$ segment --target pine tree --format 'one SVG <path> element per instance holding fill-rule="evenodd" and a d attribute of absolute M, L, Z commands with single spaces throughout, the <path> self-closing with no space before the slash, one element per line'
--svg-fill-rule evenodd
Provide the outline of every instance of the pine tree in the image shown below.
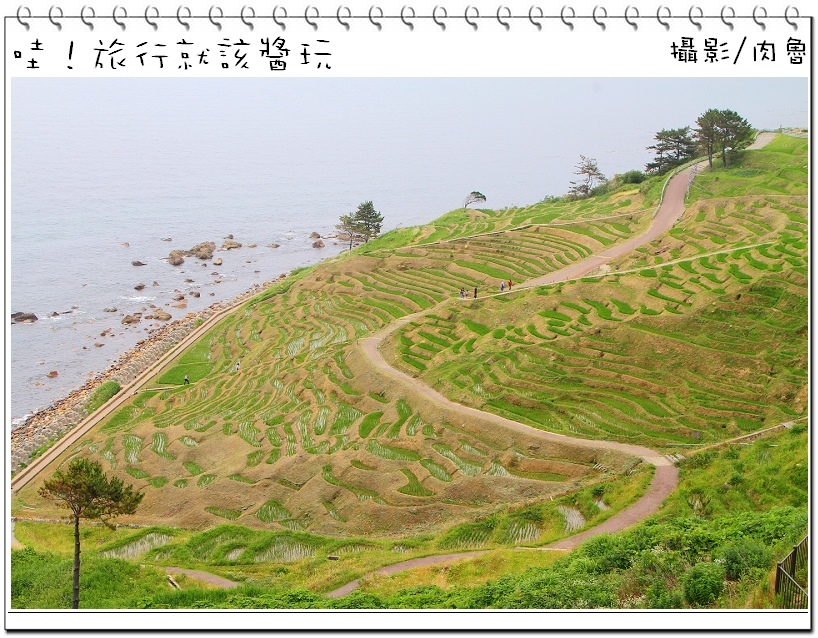
<path fill-rule="evenodd" d="M 477 191 L 473 191 L 465 198 L 463 206 L 465 208 L 474 203 L 485 202 L 487 197 L 481 193 Z"/>
<path fill-rule="evenodd" d="M 99 463 L 82 458 L 72 460 L 65 471 L 57 470 L 50 480 L 46 480 L 38 493 L 45 499 L 61 501 L 60 506 L 70 509 L 74 527 L 74 551 L 72 608 L 79 609 L 80 542 L 79 523 L 81 518 L 100 520 L 106 525 L 113 528 L 109 521 L 116 516 L 135 512 L 143 497 L 143 493 L 133 491 L 133 486 L 124 484 L 120 479 L 113 477 L 109 480 L 103 472 Z"/>
<path fill-rule="evenodd" d="M 690 133 L 690 126 L 677 129 L 664 129 L 655 134 L 656 144 L 645 148 L 656 151 L 654 161 L 646 164 L 646 171 L 657 174 L 661 174 L 672 168 L 681 164 L 694 157 L 696 148 Z"/>
<path fill-rule="evenodd" d="M 339 218 L 339 224 L 335 227 L 348 237 L 350 250 L 355 242 L 360 242 L 364 236 L 364 229 L 352 213 L 351 214 L 343 215 Z"/>
<path fill-rule="evenodd" d="M 599 169 L 595 159 L 586 157 L 582 155 L 574 173 L 579 176 L 584 176 L 584 180 L 571 181 L 572 186 L 568 192 L 578 197 L 588 197 L 596 184 L 603 184 L 608 181 Z"/>
<path fill-rule="evenodd" d="M 358 209 L 352 216 L 354 220 L 359 226 L 365 241 L 369 241 L 370 238 L 378 236 L 380 233 L 383 217 L 379 212 L 375 211 L 374 206 L 372 201 L 365 201 L 359 205 Z"/>

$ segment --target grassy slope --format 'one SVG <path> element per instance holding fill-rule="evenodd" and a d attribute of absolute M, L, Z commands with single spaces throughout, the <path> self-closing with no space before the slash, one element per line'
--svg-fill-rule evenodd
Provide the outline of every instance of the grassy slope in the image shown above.
<path fill-rule="evenodd" d="M 223 565 L 222 572 L 259 585 L 327 589 L 371 568 L 394 561 L 396 550 L 415 556 L 475 530 L 468 526 L 496 509 L 489 502 L 530 502 L 539 513 L 539 543 L 560 523 L 536 497 L 602 481 L 609 493 L 638 494 L 626 481 L 595 473 L 592 460 L 568 448 L 533 450 L 526 441 L 499 441 L 477 427 L 459 431 L 413 397 L 395 396 L 387 384 L 356 365 L 351 341 L 397 316 L 438 303 L 462 286 L 493 287 L 494 278 L 479 266 L 497 260 L 520 281 L 530 269 L 556 268 L 642 228 L 646 199 L 636 192 L 608 195 L 602 205 L 632 210 L 622 218 L 539 233 L 531 228 L 496 237 L 387 251 L 389 235 L 345 258 L 309 270 L 261 296 L 209 333 L 178 365 L 159 374 L 180 376 L 183 366 L 207 366 L 206 376 L 192 387 L 140 395 L 72 451 L 104 459 L 111 470 L 148 491 L 146 519 L 176 524 L 211 524 L 235 515 L 238 523 L 271 531 L 240 530 L 213 541 L 176 528 L 170 546 L 156 548 L 141 559 Z M 582 392 L 594 400 L 598 422 L 573 400 L 552 411 L 584 415 L 550 425 L 591 436 L 615 436 L 657 443 L 717 439 L 802 413 L 806 402 L 805 279 L 805 200 L 792 180 L 795 197 L 778 195 L 698 198 L 690 216 L 664 239 L 616 264 L 622 272 L 595 283 L 587 281 L 455 308 L 456 318 L 439 312 L 422 326 L 411 326 L 394 348 L 421 349 L 454 398 L 468 403 L 470 395 L 455 380 L 459 354 L 469 361 L 467 375 L 482 374 L 507 394 L 493 407 L 538 423 L 545 401 L 536 395 L 546 373 L 566 383 L 565 396 Z M 445 224 L 400 232 L 420 244 L 434 236 L 447 239 L 550 220 L 592 217 L 602 209 L 587 201 L 473 215 L 470 228 L 455 212 Z M 380 533 L 417 524 L 415 538 L 384 542 L 370 539 L 349 542 L 355 549 L 331 565 L 322 557 L 347 542 L 300 534 L 303 529 L 355 535 L 347 521 L 379 522 Z M 774 148 L 775 158 L 748 152 L 744 166 L 700 177 L 725 185 L 752 162 L 788 162 L 793 170 L 805 161 L 797 143 L 785 139 Z M 482 546 L 493 546 L 514 521 L 516 511 L 502 509 Z M 768 476 L 757 495 L 738 502 L 742 507 L 779 497 Z M 15 499 L 16 512 L 24 505 L 52 515 L 35 496 L 36 484 Z M 315 554 L 270 572 L 268 561 L 297 556 L 305 547 Z M 652 399 L 651 384 L 688 393 Z M 435 497 L 413 496 L 408 471 Z M 660 349 L 676 358 L 660 369 L 653 354 Z M 464 524 L 441 536 L 439 523 L 459 520 Z M 454 481 L 440 481 L 428 468 L 441 467 Z M 588 391 L 589 370 L 606 381 Z M 698 406 L 692 422 L 682 409 L 689 400 Z M 229 372 L 238 357 L 243 361 L 240 375 Z M 498 466 L 519 476 L 494 477 Z M 703 365 L 682 379 L 686 365 Z M 407 461 L 386 457 L 392 447 Z M 765 181 L 766 173 L 737 176 Z M 208 546 L 204 555 L 184 547 Z M 467 476 L 470 466 L 479 466 L 481 474 Z M 116 542 L 130 546 L 140 539 L 128 538 Z M 584 374 L 582 388 L 570 379 Z M 440 451 L 453 451 L 459 465 Z M 17 534 L 26 543 L 24 523 Z M 672 301 L 648 294 L 650 288 Z"/>
<path fill-rule="evenodd" d="M 807 406 L 806 209 L 803 140 L 779 137 L 770 149 L 747 154 L 740 167 L 706 173 L 696 180 L 719 197 L 703 200 L 702 189 L 694 188 L 695 198 L 686 217 L 666 236 L 615 262 L 609 275 L 527 291 L 470 304 L 453 305 L 413 323 L 392 337 L 392 362 L 459 401 L 540 427 L 590 438 L 610 438 L 653 446 L 697 446 L 738 435 L 802 416 Z M 794 195 L 754 195 L 769 192 L 771 182 Z M 721 194 L 737 192 L 742 196 L 725 198 Z M 779 174 L 799 178 L 787 183 Z M 746 167 L 775 166 L 775 171 Z"/>
<path fill-rule="evenodd" d="M 436 566 L 367 580 L 359 593 L 338 601 L 328 601 L 315 592 L 329 589 L 343 574 L 330 572 L 346 562 L 347 577 L 356 568 L 393 554 L 376 541 L 351 539 L 345 543 L 356 551 L 344 554 L 341 542 L 322 549 L 338 552 L 344 560 L 306 559 L 277 566 L 208 566 L 211 570 L 244 583 L 240 590 L 210 590 L 188 579 L 180 592 L 164 592 L 159 569 L 151 566 L 166 545 L 138 558 L 147 567 L 136 571 L 134 562 L 99 556 L 103 552 L 128 550 L 137 540 L 157 531 L 176 534 L 177 552 L 188 551 L 187 565 L 195 566 L 205 556 L 223 555 L 240 540 L 250 538 L 255 532 L 235 526 L 223 526 L 204 533 L 151 529 L 135 534 L 130 530 L 85 529 L 83 606 L 105 608 L 160 607 L 358 607 L 362 608 L 439 607 L 663 607 L 688 606 L 684 599 L 684 577 L 695 564 L 723 558 L 731 548 L 763 545 L 760 564 L 748 567 L 738 579 L 724 581 L 724 591 L 713 606 L 729 608 L 774 606 L 768 583 L 773 560 L 778 560 L 805 534 L 807 518 L 807 430 L 801 426 L 745 444 L 727 445 L 694 455 L 682 464 L 680 487 L 656 516 L 626 533 L 589 541 L 567 557 L 549 552 L 499 550 L 449 566 Z M 36 544 L 45 551 L 12 552 L 12 607 L 66 608 L 70 600 L 70 529 L 41 524 L 17 523 L 18 535 L 23 542 Z M 116 574 L 124 586 L 112 592 L 101 575 Z"/>
<path fill-rule="evenodd" d="M 489 429 L 477 420 L 459 424 L 460 418 L 417 397 L 397 393 L 387 378 L 376 375 L 357 354 L 355 340 L 405 314 L 431 308 L 457 295 L 459 287 L 493 288 L 496 272 L 518 281 L 559 268 L 641 230 L 650 220 L 638 191 L 621 191 L 592 202 L 537 206 L 497 212 L 455 211 L 432 226 L 387 235 L 347 255 L 297 274 L 263 293 L 215 327 L 146 385 L 148 391 L 129 401 L 60 459 L 60 463 L 80 453 L 101 460 L 106 468 L 147 491 L 135 521 L 195 527 L 233 521 L 261 529 L 341 535 L 417 535 L 488 515 L 509 504 L 553 497 L 611 478 L 600 466 L 615 470 L 631 466 L 623 456 L 563 445 L 543 444 L 538 439 Z M 38 480 L 23 489 L 18 497 L 41 516 L 56 516 L 60 512 L 37 496 Z M 513 228 L 504 234 L 460 239 L 463 235 Z M 560 516 L 543 524 L 541 532 L 560 527 Z M 396 251 L 384 248 L 398 240 L 415 239 Z M 530 225 L 556 219 L 561 224 L 552 228 Z M 193 384 L 180 385 L 186 373 Z M 430 245 L 430 239 L 454 240 Z"/>

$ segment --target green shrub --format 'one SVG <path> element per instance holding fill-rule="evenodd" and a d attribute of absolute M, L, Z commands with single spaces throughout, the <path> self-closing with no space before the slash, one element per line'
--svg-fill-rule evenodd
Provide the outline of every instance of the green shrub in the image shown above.
<path fill-rule="evenodd" d="M 702 562 L 695 565 L 688 571 L 683 580 L 684 594 L 685 598 L 690 605 L 705 606 L 711 604 L 721 595 L 724 585 L 725 569 L 720 563 Z"/>
<path fill-rule="evenodd" d="M 86 403 L 86 409 L 89 415 L 94 412 L 120 391 L 121 387 L 119 383 L 115 381 L 107 381 L 98 387 L 90 396 Z"/>
<path fill-rule="evenodd" d="M 772 555 L 770 549 L 752 540 L 741 540 L 724 547 L 720 552 L 728 580 L 738 580 L 749 573 L 754 568 L 768 568 L 772 560 Z"/>
<path fill-rule="evenodd" d="M 631 170 L 617 176 L 621 184 L 639 184 L 643 182 L 647 177 L 644 173 L 638 170 Z"/>

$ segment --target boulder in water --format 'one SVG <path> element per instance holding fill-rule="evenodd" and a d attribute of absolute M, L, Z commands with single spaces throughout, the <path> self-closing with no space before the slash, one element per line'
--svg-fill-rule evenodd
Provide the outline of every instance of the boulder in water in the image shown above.
<path fill-rule="evenodd" d="M 190 249 L 189 254 L 201 260 L 211 260 L 216 247 L 215 242 L 203 242 Z"/>
<path fill-rule="evenodd" d="M 20 312 L 16 312 L 11 314 L 12 323 L 32 323 L 38 320 L 38 317 L 33 313 Z"/>

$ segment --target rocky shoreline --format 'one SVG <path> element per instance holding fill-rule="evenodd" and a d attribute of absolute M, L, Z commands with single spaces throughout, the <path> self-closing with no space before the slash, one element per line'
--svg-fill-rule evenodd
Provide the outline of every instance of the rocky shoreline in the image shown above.
<path fill-rule="evenodd" d="M 152 330 L 147 338 L 138 342 L 130 349 L 124 353 L 104 372 L 99 373 L 63 398 L 36 412 L 11 431 L 11 473 L 17 472 L 31 462 L 31 454 L 39 448 L 60 438 L 88 416 L 85 405 L 89 397 L 99 386 L 108 381 L 116 381 L 124 388 L 202 323 L 218 312 L 245 301 L 271 285 L 284 279 L 287 275 L 283 274 L 273 280 L 255 285 L 230 301 L 213 303 L 202 311 L 189 313 L 183 318 Z"/>

